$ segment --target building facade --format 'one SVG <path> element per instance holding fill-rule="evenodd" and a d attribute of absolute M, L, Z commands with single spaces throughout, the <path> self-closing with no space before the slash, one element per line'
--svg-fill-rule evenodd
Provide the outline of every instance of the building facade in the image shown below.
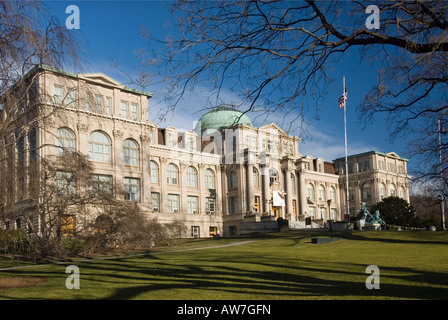
<path fill-rule="evenodd" d="M 74 74 L 39 65 L 29 73 L 38 94 L 25 97 L 21 125 L 31 124 L 21 134 L 22 138 L 14 137 L 16 155 L 15 160 L 29 163 L 34 160 L 60 156 L 66 150 L 74 150 L 87 156 L 94 169 L 92 180 L 124 188 L 126 200 L 134 201 L 147 216 L 166 224 L 176 222 L 184 224 L 182 237 L 228 236 L 257 231 L 274 231 L 279 217 L 300 224 L 307 216 L 322 224 L 329 220 L 344 220 L 345 192 L 343 162 L 340 158 L 332 162 L 299 154 L 298 146 L 299 137 L 289 135 L 274 123 L 256 128 L 247 115 L 229 106 L 219 106 L 203 114 L 194 129 L 183 131 L 171 126 L 163 128 L 148 120 L 148 101 L 153 94 L 127 87 L 103 74 Z M 350 157 L 350 183 L 351 213 L 356 210 L 364 200 L 370 205 L 387 195 L 399 195 L 408 200 L 409 187 L 405 160 L 392 153 L 373 152 Z M 29 185 L 32 178 L 24 178 L 23 186 L 9 202 L 33 201 L 39 204 Z M 3 227 L 27 228 L 18 217 L 4 217 Z M 4 123 L 8 109 L 4 109 L 1 115 Z M 61 171 L 61 178 L 68 175 Z M 37 216 L 34 223 L 40 224 Z"/>

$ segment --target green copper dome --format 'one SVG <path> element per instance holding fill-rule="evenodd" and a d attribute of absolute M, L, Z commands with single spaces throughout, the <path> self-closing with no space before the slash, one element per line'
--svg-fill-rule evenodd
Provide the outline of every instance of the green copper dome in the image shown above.
<path fill-rule="evenodd" d="M 223 130 L 229 127 L 240 124 L 255 127 L 249 117 L 240 111 L 234 108 L 224 105 L 222 105 L 213 109 L 201 116 L 194 130 L 199 133 L 204 132 L 211 133 L 218 130 Z"/>

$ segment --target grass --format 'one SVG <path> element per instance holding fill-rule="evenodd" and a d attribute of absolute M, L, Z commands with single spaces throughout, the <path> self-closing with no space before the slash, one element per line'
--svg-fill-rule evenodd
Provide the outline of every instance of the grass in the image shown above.
<path fill-rule="evenodd" d="M 232 238 L 184 240 L 181 246 L 154 250 L 137 255 L 133 254 L 93 259 L 76 259 L 66 264 L 41 265 L 0 271 L 0 283 L 10 280 L 29 279 L 33 286 L 12 288 L 7 286 L 0 288 L 0 299 L 93 299 L 208 300 L 337 299 L 448 299 L 448 233 L 438 232 L 375 232 L 329 233 L 310 231 L 290 231 L 286 232 Z M 64 284 L 68 276 L 65 272 L 67 264 L 76 264 L 80 271 L 80 290 L 68 290 Z M 364 284 L 368 276 L 365 269 L 370 265 L 377 265 L 380 271 L 380 290 L 368 290 Z M 311 237 L 336 236 L 344 239 L 323 244 L 311 244 Z M 244 241 L 241 245 L 228 246 L 226 245 Z"/>

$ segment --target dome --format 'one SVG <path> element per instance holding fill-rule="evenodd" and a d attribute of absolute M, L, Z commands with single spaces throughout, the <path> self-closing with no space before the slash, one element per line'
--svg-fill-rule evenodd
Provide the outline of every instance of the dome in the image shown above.
<path fill-rule="evenodd" d="M 204 132 L 211 133 L 215 131 L 223 130 L 229 127 L 240 124 L 255 127 L 249 117 L 242 112 L 234 108 L 224 105 L 218 107 L 213 109 L 201 116 L 194 130 L 198 133 Z"/>

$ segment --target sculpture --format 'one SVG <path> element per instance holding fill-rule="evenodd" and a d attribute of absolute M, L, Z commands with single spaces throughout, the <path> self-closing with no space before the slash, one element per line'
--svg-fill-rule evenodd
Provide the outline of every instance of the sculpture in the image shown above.
<path fill-rule="evenodd" d="M 362 213 L 362 217 L 359 222 L 359 225 L 360 229 L 370 229 L 377 230 L 381 227 L 379 226 L 386 224 L 385 221 L 380 218 L 380 215 L 379 210 L 376 210 L 374 214 L 372 215 L 367 209 L 364 202 L 362 202 L 361 208 L 358 212 Z"/>

